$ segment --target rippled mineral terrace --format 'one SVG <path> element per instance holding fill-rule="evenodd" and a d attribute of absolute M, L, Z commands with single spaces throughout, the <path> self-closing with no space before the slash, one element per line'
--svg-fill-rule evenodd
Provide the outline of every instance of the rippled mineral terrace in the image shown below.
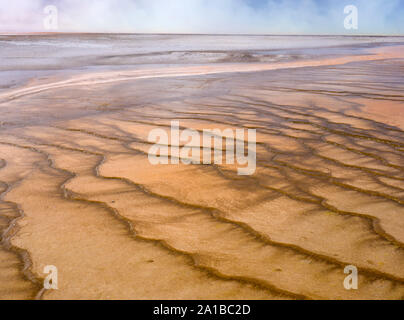
<path fill-rule="evenodd" d="M 81 54 L 65 61 L 70 67 L 55 69 L 50 61 L 45 69 L 38 55 L 28 56 L 46 41 L 51 56 L 58 46 L 46 37 L 32 38 L 0 37 L 2 59 L 0 75 L 3 85 L 0 91 L 0 299 L 404 299 L 404 46 L 379 44 L 359 49 L 351 43 L 342 51 L 319 56 L 308 54 L 284 58 L 284 54 L 249 53 L 245 47 L 229 53 L 212 49 L 208 57 L 215 60 L 201 63 L 143 62 L 126 61 L 124 68 L 115 68 L 120 56 L 116 53 L 96 57 L 101 63 L 89 63 Z M 203 129 L 257 129 L 257 170 L 252 176 L 238 176 L 236 166 L 223 164 L 186 164 L 151 165 L 148 159 L 148 133 L 155 128 L 169 129 L 171 120 L 179 120 L 182 128 Z M 58 268 L 58 290 L 43 290 L 44 268 L 49 264 Z M 349 265 L 358 267 L 359 281 L 358 290 L 346 290 L 344 268 Z M 6 62 L 14 51 L 26 62 Z M 195 54 L 195 48 L 183 49 L 182 56 Z M 198 51 L 196 59 L 207 56 Z"/>

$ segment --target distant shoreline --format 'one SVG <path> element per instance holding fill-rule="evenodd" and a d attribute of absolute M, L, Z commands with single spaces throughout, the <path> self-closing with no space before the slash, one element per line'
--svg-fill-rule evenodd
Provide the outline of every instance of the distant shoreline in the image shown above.
<path fill-rule="evenodd" d="M 149 33 L 135 32 L 131 33 L 127 32 L 0 32 L 0 35 L 162 35 L 185 36 L 246 36 L 269 37 L 289 37 L 287 36 L 294 37 L 376 37 L 374 38 L 383 37 L 397 37 L 399 38 L 404 37 L 404 33 L 403 35 L 375 34 L 265 34 L 233 33 L 235 34 L 229 33 Z"/>

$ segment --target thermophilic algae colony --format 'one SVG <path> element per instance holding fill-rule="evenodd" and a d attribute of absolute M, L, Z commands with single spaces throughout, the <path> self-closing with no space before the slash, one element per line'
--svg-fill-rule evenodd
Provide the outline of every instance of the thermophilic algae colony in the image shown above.
<path fill-rule="evenodd" d="M 0 227 L 2 238 L 0 253 L 0 299 L 404 299 L 404 46 L 402 37 L 326 37 L 146 35 L 61 34 L 57 35 L 0 36 Z M 204 156 L 226 155 L 227 142 L 240 142 L 246 155 L 249 150 L 255 165 L 253 174 L 238 175 L 242 161 L 201 161 Z M 178 124 L 179 135 L 187 130 L 197 136 L 187 153 L 182 149 L 189 141 L 174 140 L 169 134 L 173 121 Z M 58 290 L 46 290 L 43 286 L 46 266 L 57 267 Z M 357 290 L 347 290 L 344 284 L 346 266 L 354 266 L 358 273 Z M 198 145 L 203 131 L 216 129 L 222 144 Z M 165 163 L 151 163 L 149 151 L 155 142 L 160 156 L 172 160 Z M 168 132 L 166 142 L 150 141 L 150 131 Z M 254 151 L 246 133 L 241 140 L 236 132 L 246 132 L 255 129 Z"/>

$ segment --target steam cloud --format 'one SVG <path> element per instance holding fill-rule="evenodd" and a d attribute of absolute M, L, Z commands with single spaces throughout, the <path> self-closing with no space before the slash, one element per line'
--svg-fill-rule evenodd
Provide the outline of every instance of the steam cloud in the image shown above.
<path fill-rule="evenodd" d="M 148 0 L 11 0 L 0 0 L 0 32 L 43 32 L 44 8 L 48 5 L 56 5 L 59 13 L 59 31 L 71 32 L 129 32 L 140 33 L 144 32 L 161 33 L 246 33 L 277 34 L 350 34 L 354 33 L 365 34 L 404 34 L 404 0 L 349 0 L 345 1 L 333 0 Z M 359 29 L 355 32 L 345 30 L 343 25 L 344 17 L 343 8 L 349 4 L 357 5 L 359 12 Z"/>

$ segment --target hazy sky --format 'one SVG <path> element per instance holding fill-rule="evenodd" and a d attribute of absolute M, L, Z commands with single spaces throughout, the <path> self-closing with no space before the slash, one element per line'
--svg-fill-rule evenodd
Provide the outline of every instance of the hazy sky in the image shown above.
<path fill-rule="evenodd" d="M 291 34 L 399 34 L 404 35 L 404 0 L 0 0 L 0 32 L 31 32 L 54 31 L 44 29 L 43 21 L 46 16 L 43 10 L 48 5 L 55 5 L 58 10 L 58 31 L 97 32 L 130 32 L 139 33 L 146 32 L 169 33 L 230 33 Z M 359 17 L 358 30 L 345 30 L 344 25 L 344 7 L 351 4 L 357 6 Z"/>

